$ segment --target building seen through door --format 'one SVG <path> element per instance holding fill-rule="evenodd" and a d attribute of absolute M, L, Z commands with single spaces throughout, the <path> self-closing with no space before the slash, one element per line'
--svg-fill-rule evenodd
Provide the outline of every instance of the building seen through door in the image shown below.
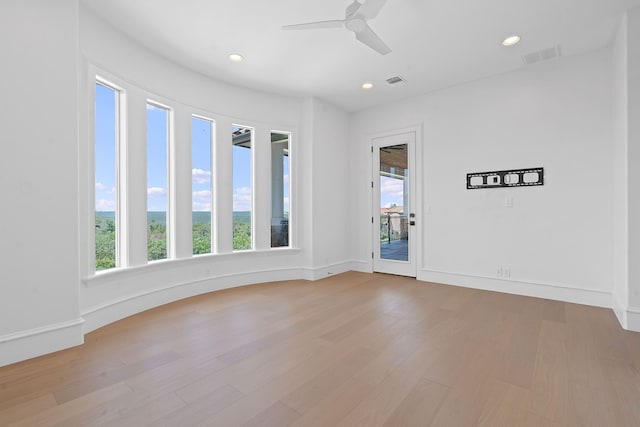
<path fill-rule="evenodd" d="M 379 166 L 380 190 L 380 258 L 389 260 L 408 261 L 408 232 L 409 220 L 407 211 L 408 203 L 408 169 L 407 165 L 408 153 L 406 144 L 380 147 L 380 162 Z"/>

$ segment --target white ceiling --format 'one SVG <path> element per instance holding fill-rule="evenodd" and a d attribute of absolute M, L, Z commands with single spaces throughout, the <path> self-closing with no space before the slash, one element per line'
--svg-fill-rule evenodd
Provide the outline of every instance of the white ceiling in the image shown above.
<path fill-rule="evenodd" d="M 368 23 L 391 48 L 392 52 L 384 57 L 355 40 L 354 34 L 341 28 L 283 32 L 282 25 L 343 18 L 344 10 L 351 0 L 81 0 L 84 4 L 115 27 L 151 50 L 180 64 L 216 79 L 251 88 L 293 95 L 314 95 L 350 111 L 354 111 L 523 67 L 522 55 L 560 44 L 563 57 L 608 46 L 612 41 L 623 11 L 640 5 L 640 0 L 389 0 L 378 15 Z M 503 38 L 515 33 L 522 37 L 522 42 L 510 49 L 499 44 Z M 395 74 L 404 77 L 408 82 L 391 87 L 384 81 Z M 231 63 L 227 56 L 233 52 L 241 53 L 246 59 L 241 63 Z M 371 91 L 361 90 L 364 81 L 375 83 Z"/>

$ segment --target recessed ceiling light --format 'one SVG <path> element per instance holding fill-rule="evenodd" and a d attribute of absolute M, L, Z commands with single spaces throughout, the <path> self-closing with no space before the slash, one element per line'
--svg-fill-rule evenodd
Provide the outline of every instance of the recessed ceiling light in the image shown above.
<path fill-rule="evenodd" d="M 516 35 L 515 35 L 508 37 L 503 40 L 502 43 L 503 46 L 512 46 L 516 44 L 520 41 L 520 36 Z"/>
<path fill-rule="evenodd" d="M 240 62 L 244 60 L 243 56 L 237 53 L 233 53 L 229 55 L 229 59 L 234 62 Z"/>
<path fill-rule="evenodd" d="M 362 84 L 362 88 L 366 90 L 369 90 L 373 88 L 373 84 L 369 82 Z"/>

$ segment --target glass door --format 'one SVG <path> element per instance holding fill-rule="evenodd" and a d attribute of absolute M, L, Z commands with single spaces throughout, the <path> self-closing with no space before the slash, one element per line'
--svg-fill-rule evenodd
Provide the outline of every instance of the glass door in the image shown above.
<path fill-rule="evenodd" d="M 373 245 L 374 271 L 416 277 L 415 231 L 417 219 L 415 215 L 415 187 L 413 170 L 415 147 L 415 134 L 414 132 L 373 139 L 373 168 L 374 172 L 373 183 L 374 194 L 373 219 Z"/>

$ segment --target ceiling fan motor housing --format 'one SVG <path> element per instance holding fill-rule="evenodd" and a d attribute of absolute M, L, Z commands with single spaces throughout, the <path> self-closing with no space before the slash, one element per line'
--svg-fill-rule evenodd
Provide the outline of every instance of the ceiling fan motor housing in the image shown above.
<path fill-rule="evenodd" d="M 360 9 L 361 5 L 357 0 L 354 1 L 354 2 L 348 5 L 345 11 L 345 13 L 346 19 L 350 18 L 356 11 Z"/>
<path fill-rule="evenodd" d="M 366 28 L 367 25 L 365 20 L 361 18 L 356 16 L 356 17 L 348 19 L 345 23 L 345 27 L 349 30 L 358 33 L 362 31 Z"/>
<path fill-rule="evenodd" d="M 363 4 L 356 0 L 348 5 L 345 11 L 345 20 L 338 20 L 320 21 L 284 26 L 283 29 L 288 30 L 322 29 L 325 28 L 338 28 L 342 27 L 354 33 L 357 40 L 384 56 L 392 51 L 386 44 L 368 25 L 367 20 L 375 18 L 387 0 L 365 0 Z"/>

